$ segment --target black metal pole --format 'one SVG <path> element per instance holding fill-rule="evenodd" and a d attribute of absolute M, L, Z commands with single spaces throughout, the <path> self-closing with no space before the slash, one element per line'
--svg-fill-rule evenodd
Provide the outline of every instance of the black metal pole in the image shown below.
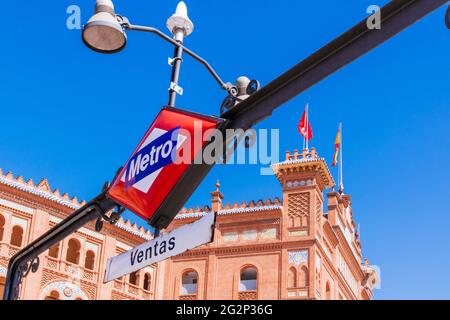
<path fill-rule="evenodd" d="M 3 298 L 5 300 L 18 300 L 21 281 L 30 271 L 36 272 L 39 266 L 39 255 L 46 251 L 52 246 L 64 239 L 88 223 L 98 218 L 103 213 L 108 212 L 118 205 L 106 196 L 106 190 L 90 202 L 72 214 L 56 226 L 34 241 L 22 249 L 15 255 L 11 258 L 9 262 L 7 275 L 5 281 L 5 288 Z"/>
<path fill-rule="evenodd" d="M 180 71 L 182 60 L 183 46 L 181 45 L 175 48 L 174 56 L 172 64 L 173 64 L 171 80 L 171 82 L 169 90 L 169 101 L 168 106 L 173 107 L 175 107 L 175 103 L 177 94 L 178 94 L 177 89 L 181 89 L 178 84 L 179 83 L 179 79 Z"/>

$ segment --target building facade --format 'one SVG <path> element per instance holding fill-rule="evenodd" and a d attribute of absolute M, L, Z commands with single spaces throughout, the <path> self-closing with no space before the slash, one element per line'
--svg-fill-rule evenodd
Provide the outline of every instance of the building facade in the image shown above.
<path fill-rule="evenodd" d="M 29 274 L 21 286 L 20 299 L 110 300 L 115 299 L 240 300 L 314 299 L 335 300 L 371 299 L 373 286 L 378 282 L 376 271 L 362 256 L 362 248 L 353 218 L 350 196 L 333 192 L 323 193 L 336 185 L 325 161 L 313 150 L 286 154 L 286 161 L 273 166 L 273 170 L 281 185 L 283 197 L 240 204 L 224 204 L 219 183 L 211 194 L 211 204 L 202 208 L 182 210 L 167 231 L 195 221 L 211 211 L 218 213 L 214 242 L 198 248 L 107 284 L 102 282 L 106 260 L 150 239 L 151 233 L 122 219 L 114 226 L 106 224 L 99 234 L 91 223 L 42 255 L 39 272 Z M 50 188 L 48 181 L 44 180 L 37 184 L 0 171 L 0 294 L 3 289 L 8 260 L 20 248 L 46 231 L 84 203 Z M 324 202 L 328 206 L 325 213 Z"/>

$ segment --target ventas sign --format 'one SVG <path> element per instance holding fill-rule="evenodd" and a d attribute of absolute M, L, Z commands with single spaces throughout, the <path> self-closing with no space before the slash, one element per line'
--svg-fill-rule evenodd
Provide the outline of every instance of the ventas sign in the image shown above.
<path fill-rule="evenodd" d="M 172 108 L 163 108 L 113 183 L 108 192 L 109 197 L 147 221 L 153 226 L 161 229 L 167 227 L 177 212 L 172 212 L 181 208 L 190 181 L 182 181 L 195 179 L 196 171 L 201 164 L 194 164 L 194 160 L 202 151 L 208 142 L 208 136 L 204 135 L 212 129 L 221 129 L 225 122 L 219 118 L 205 116 Z"/>
<path fill-rule="evenodd" d="M 184 226 L 160 237 L 152 240 L 118 256 L 109 259 L 107 263 L 104 281 L 106 283 L 112 281 L 130 273 L 135 272 L 153 264 L 183 253 L 189 250 L 211 242 L 213 241 L 216 216 L 214 213 L 209 213 L 199 220 L 193 223 Z"/>

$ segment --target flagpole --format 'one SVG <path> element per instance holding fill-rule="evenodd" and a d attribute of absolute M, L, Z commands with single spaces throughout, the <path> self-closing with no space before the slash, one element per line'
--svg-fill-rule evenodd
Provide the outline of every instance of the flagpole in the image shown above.
<path fill-rule="evenodd" d="M 341 172 L 340 167 L 341 169 L 340 156 L 341 158 L 340 154 L 342 138 L 341 133 L 341 124 L 339 124 L 338 131 L 338 135 L 339 139 L 338 144 L 339 142 L 339 154 L 336 156 L 339 158 L 338 163 L 334 164 L 337 165 L 338 165 L 338 192 L 340 192 L 341 188 Z"/>
<path fill-rule="evenodd" d="M 309 150 L 309 102 L 306 107 L 306 150 Z"/>
<path fill-rule="evenodd" d="M 340 157 L 339 166 L 339 178 L 340 182 L 339 191 L 342 195 L 344 191 L 343 174 L 343 140 L 342 123 L 340 123 L 340 129 L 339 127 L 341 139 L 340 144 L 340 154 L 339 159 Z"/>
<path fill-rule="evenodd" d="M 304 135 L 302 135 L 303 139 L 303 151 L 305 149 L 306 145 L 306 140 Z"/>

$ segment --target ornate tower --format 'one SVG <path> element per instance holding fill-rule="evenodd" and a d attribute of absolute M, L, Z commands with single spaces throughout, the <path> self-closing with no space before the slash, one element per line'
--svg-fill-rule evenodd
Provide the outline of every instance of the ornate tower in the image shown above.
<path fill-rule="evenodd" d="M 286 152 L 286 161 L 273 166 L 273 170 L 281 184 L 283 189 L 283 205 L 284 209 L 283 222 L 283 240 L 308 237 L 313 238 L 317 235 L 321 235 L 321 222 L 323 215 L 323 201 L 324 203 L 323 191 L 336 186 L 334 181 L 324 159 L 320 159 L 314 147 L 311 151 L 305 150 L 300 154 L 296 149 L 293 154 Z"/>
<path fill-rule="evenodd" d="M 305 150 L 300 154 L 296 149 L 293 154 L 287 152 L 285 161 L 271 167 L 282 186 L 283 194 L 283 210 L 281 228 L 281 240 L 288 244 L 283 253 L 285 260 L 284 268 L 286 283 L 285 291 L 287 299 L 315 299 L 322 286 L 321 279 L 321 259 L 318 253 L 318 247 L 323 235 L 323 224 L 324 220 L 323 209 L 324 198 L 323 191 L 336 185 L 324 159 L 320 159 L 316 150 L 312 147 L 311 151 Z"/>

